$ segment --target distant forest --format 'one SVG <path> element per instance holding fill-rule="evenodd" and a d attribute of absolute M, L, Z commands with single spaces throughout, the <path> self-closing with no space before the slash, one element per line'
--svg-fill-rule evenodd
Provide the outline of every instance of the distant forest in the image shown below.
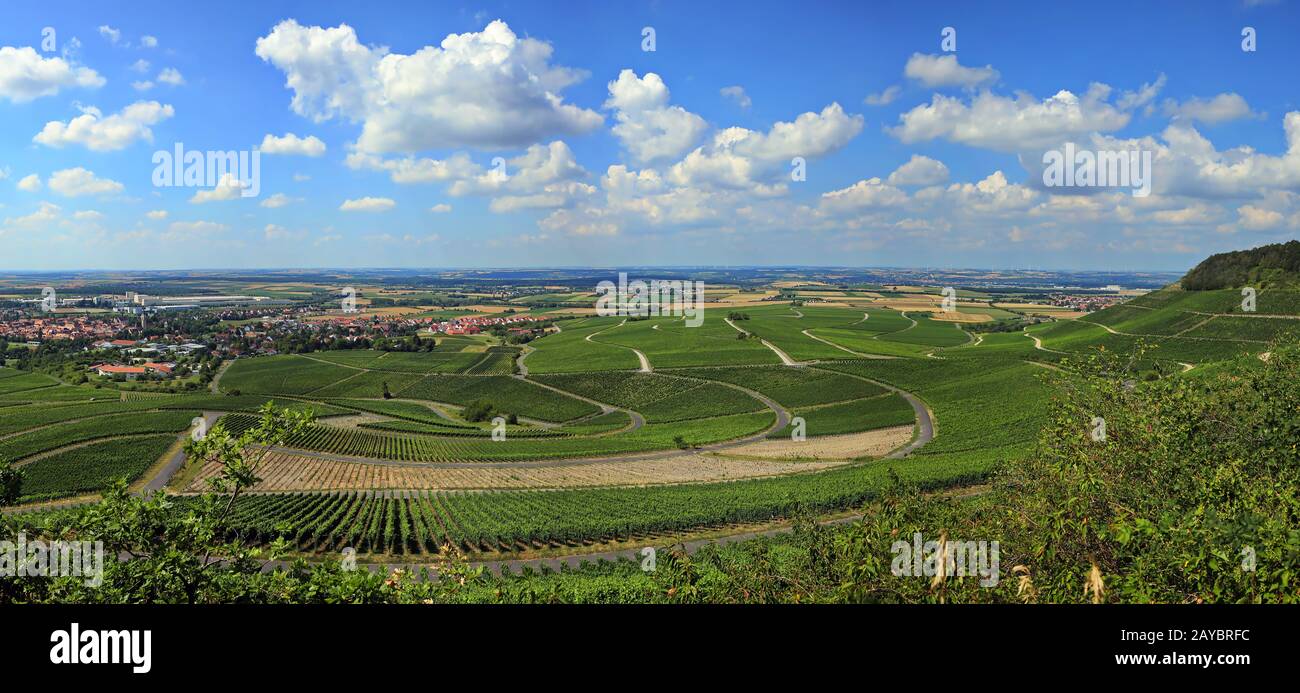
<path fill-rule="evenodd" d="M 1182 280 L 1183 288 L 1189 290 L 1208 290 L 1239 287 L 1268 274 L 1267 270 L 1279 270 L 1286 273 L 1300 273 L 1300 241 L 1293 240 L 1282 244 L 1271 244 L 1248 250 L 1228 252 L 1210 256 L 1196 266 Z"/>

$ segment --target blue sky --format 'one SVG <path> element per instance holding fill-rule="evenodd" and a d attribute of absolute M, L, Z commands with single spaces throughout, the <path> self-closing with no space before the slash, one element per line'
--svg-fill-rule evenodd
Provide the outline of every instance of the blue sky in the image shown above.
<path fill-rule="evenodd" d="M 1295 238 L 1300 228 L 1300 98 L 1292 80 L 1300 55 L 1294 2 L 1047 3 L 407 2 L 127 3 L 8 2 L 0 31 L 0 269 L 777 264 L 1183 270 L 1209 253 Z M 1091 151 L 1150 151 L 1152 194 L 1136 198 L 1128 188 L 1046 188 L 1041 171 L 1043 153 L 1068 144 Z M 153 155 L 178 143 L 188 150 L 262 151 L 256 196 L 243 196 L 234 181 L 203 181 L 204 187 L 156 187 Z M 1242 27 L 1256 28 L 1256 51 L 1242 50 Z M 956 51 L 940 45 L 944 27 L 956 29 Z M 643 51 L 643 27 L 654 28 L 655 51 Z M 804 160 L 804 180 L 792 178 L 794 157 Z"/>

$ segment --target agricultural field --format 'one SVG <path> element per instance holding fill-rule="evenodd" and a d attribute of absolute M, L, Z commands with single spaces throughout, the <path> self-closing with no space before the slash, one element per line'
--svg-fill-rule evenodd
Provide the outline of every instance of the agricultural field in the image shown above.
<path fill-rule="evenodd" d="M 133 481 L 155 463 L 176 441 L 175 435 L 153 435 L 117 440 L 106 440 L 64 450 L 35 460 L 21 467 L 24 475 L 21 502 L 40 501 L 102 490 L 115 479 L 122 478 Z"/>
<path fill-rule="evenodd" d="M 912 424 L 915 418 L 911 405 L 897 393 L 889 393 L 879 396 L 811 407 L 797 408 L 791 411 L 791 415 L 805 419 L 805 433 L 808 437 L 852 433 Z M 793 426 L 791 425 L 770 434 L 770 438 L 790 438 Z"/>
<path fill-rule="evenodd" d="M 623 321 L 619 318 L 600 317 L 561 322 L 561 330 L 531 343 L 532 350 L 525 359 L 525 364 L 532 374 L 613 370 L 634 370 L 639 368 L 639 361 L 633 352 L 627 349 L 594 341 L 593 336 L 618 325 Z"/>
<path fill-rule="evenodd" d="M 232 529 L 263 542 L 283 536 L 303 555 L 328 555 L 349 546 L 377 556 L 432 555 L 448 544 L 479 555 L 573 550 L 610 541 L 682 535 L 783 519 L 795 506 L 834 513 L 880 494 L 892 474 L 930 489 L 982 483 L 1004 465 L 1034 451 L 1054 389 L 1090 354 L 1144 352 L 1134 364 L 1151 377 L 1207 378 L 1219 360 L 1259 353 L 1300 325 L 1277 300 L 1285 292 L 1260 292 L 1260 316 L 1241 315 L 1239 291 L 1160 290 L 1077 319 L 1049 320 L 1014 331 L 1019 304 L 990 304 L 990 293 L 961 290 L 956 313 L 939 313 L 937 287 L 844 288 L 795 282 L 789 288 L 712 290 L 702 326 L 689 328 L 679 317 L 575 317 L 516 345 L 490 335 L 438 336 L 435 348 L 426 351 L 330 350 L 235 359 L 212 391 L 172 394 L 74 386 L 49 375 L 0 369 L 0 454 L 29 472 L 25 503 L 96 492 L 116 478 L 136 480 L 183 440 L 196 416 L 238 433 L 258 424 L 257 409 L 266 403 L 314 414 L 317 420 L 270 454 L 265 477 L 239 505 Z M 207 488 L 219 465 L 188 466 L 170 490 L 185 499 Z M 558 293 L 517 304 L 567 299 Z"/>
<path fill-rule="evenodd" d="M 789 408 L 805 407 L 877 396 L 886 392 L 883 388 L 864 380 L 822 370 L 806 369 L 793 369 L 782 366 L 764 366 L 758 367 L 714 368 L 696 368 L 669 372 L 693 378 L 722 381 L 748 388 L 767 396 Z"/>
<path fill-rule="evenodd" d="M 738 389 L 713 383 L 689 380 L 660 374 L 610 372 L 595 374 L 537 376 L 536 381 L 550 386 L 644 414 L 649 423 L 680 421 L 757 411 L 765 408 L 762 403 Z"/>
<path fill-rule="evenodd" d="M 779 357 L 754 339 L 739 339 L 737 331 L 725 322 L 725 314 L 706 310 L 703 325 L 688 328 L 680 318 L 663 317 L 632 320 L 593 336 L 594 341 L 638 350 L 645 354 L 653 368 L 669 368 L 717 365 L 750 365 L 780 363 Z"/>

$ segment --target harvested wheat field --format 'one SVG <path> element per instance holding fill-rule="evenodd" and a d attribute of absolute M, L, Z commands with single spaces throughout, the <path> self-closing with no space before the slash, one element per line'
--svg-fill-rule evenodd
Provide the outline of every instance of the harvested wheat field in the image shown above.
<path fill-rule="evenodd" d="M 986 314 L 954 312 L 937 312 L 930 316 L 931 320 L 962 323 L 976 323 L 992 321 L 992 317 Z"/>
<path fill-rule="evenodd" d="M 882 456 L 908 443 L 912 439 L 913 425 L 905 425 L 852 434 L 812 437 L 800 442 L 789 440 L 766 440 L 726 449 L 727 455 L 776 459 L 808 459 L 827 460 Z"/>
<path fill-rule="evenodd" d="M 296 491 L 386 489 L 437 490 L 524 489 L 549 489 L 579 487 L 630 486 L 723 481 L 816 471 L 843 464 L 839 461 L 792 463 L 787 461 L 727 459 L 703 454 L 676 456 L 664 459 L 617 461 L 526 467 L 504 465 L 494 466 L 394 464 L 380 464 L 353 462 L 285 452 L 269 454 L 258 471 L 263 480 L 254 487 L 254 491 Z M 186 488 L 186 492 L 201 492 L 208 488 L 207 480 L 219 474 L 220 466 L 214 463 L 206 466 Z"/>

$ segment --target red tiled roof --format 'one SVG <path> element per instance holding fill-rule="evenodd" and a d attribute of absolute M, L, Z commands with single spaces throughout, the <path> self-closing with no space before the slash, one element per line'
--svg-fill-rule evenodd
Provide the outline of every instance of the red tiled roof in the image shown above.
<path fill-rule="evenodd" d="M 102 365 L 95 368 L 100 373 L 125 374 L 145 374 L 147 370 L 143 367 L 110 365 Z"/>

